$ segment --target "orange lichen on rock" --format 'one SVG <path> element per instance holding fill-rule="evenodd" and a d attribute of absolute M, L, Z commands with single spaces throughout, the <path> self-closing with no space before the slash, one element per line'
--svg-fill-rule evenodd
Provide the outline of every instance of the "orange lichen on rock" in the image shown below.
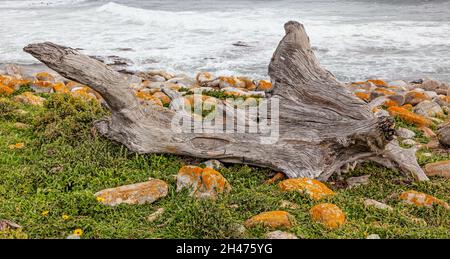
<path fill-rule="evenodd" d="M 414 110 L 413 109 L 413 106 L 410 104 L 406 104 L 402 106 L 401 107 L 410 111 Z"/>
<path fill-rule="evenodd" d="M 180 191 L 186 188 L 191 190 L 191 195 L 200 198 L 216 198 L 218 194 L 228 192 L 232 189 L 228 182 L 220 173 L 213 169 L 209 167 L 203 168 L 195 166 L 183 166 L 179 171 L 177 178 L 177 191 Z"/>
<path fill-rule="evenodd" d="M 275 182 L 286 178 L 285 174 L 281 172 L 277 172 L 273 177 L 269 179 L 264 182 L 266 184 L 271 184 L 275 183 Z"/>
<path fill-rule="evenodd" d="M 99 99 L 99 95 L 97 95 L 98 93 L 88 87 L 84 86 L 82 87 L 76 87 L 71 89 L 71 93 L 73 96 L 87 100 L 97 100 Z"/>
<path fill-rule="evenodd" d="M 316 205 L 310 209 L 310 213 L 311 217 L 313 220 L 322 224 L 326 227 L 330 229 L 335 229 L 339 227 L 345 223 L 346 219 L 345 213 L 337 206 L 333 204 L 327 203 L 324 203 Z"/>
<path fill-rule="evenodd" d="M 196 82 L 200 84 L 201 85 L 205 83 L 214 79 L 213 75 L 211 73 L 207 72 L 201 72 L 197 74 L 196 78 Z"/>
<path fill-rule="evenodd" d="M 392 100 L 388 100 L 384 102 L 383 105 L 387 107 L 399 106 L 398 105 L 398 103 Z"/>
<path fill-rule="evenodd" d="M 0 84 L 0 95 L 10 95 L 14 92 L 14 88 L 13 90 L 12 88 L 2 84 Z"/>
<path fill-rule="evenodd" d="M 251 91 L 255 90 L 257 86 L 256 86 L 255 82 L 251 79 L 247 77 L 238 77 L 238 79 L 245 83 L 245 88 Z"/>
<path fill-rule="evenodd" d="M 55 80 L 55 79 L 52 75 L 47 72 L 40 72 L 36 74 L 35 73 L 35 78 L 39 81 L 45 81 L 54 82 Z"/>
<path fill-rule="evenodd" d="M 235 77 L 229 76 L 220 76 L 219 79 L 219 84 L 220 88 L 231 87 L 237 87 L 244 88 L 245 86 L 245 82 L 242 81 Z"/>
<path fill-rule="evenodd" d="M 304 178 L 293 178 L 284 180 L 278 184 L 279 189 L 283 191 L 298 191 L 307 194 L 311 198 L 315 200 L 319 200 L 328 196 L 333 196 L 335 193 L 324 184 L 321 182 L 314 179 Z"/>
<path fill-rule="evenodd" d="M 356 96 L 361 99 L 365 101 L 369 101 L 370 95 L 368 93 L 360 92 L 356 92 L 355 95 Z"/>
<path fill-rule="evenodd" d="M 21 149 L 25 147 L 25 144 L 23 143 L 15 143 L 17 144 L 12 144 L 7 147 L 12 150 L 13 149 Z"/>
<path fill-rule="evenodd" d="M 139 91 L 135 94 L 137 98 L 147 101 L 152 104 L 155 105 L 159 106 L 163 106 L 163 104 L 161 100 L 148 93 L 140 91 Z"/>
<path fill-rule="evenodd" d="M 412 190 L 411 190 L 403 192 L 400 196 L 400 199 L 404 201 L 405 203 L 412 204 L 418 206 L 431 207 L 434 205 L 440 205 L 447 209 L 450 209 L 449 205 L 445 202 L 437 198 L 430 195 Z"/>
<path fill-rule="evenodd" d="M 382 93 L 384 95 L 394 95 L 395 93 L 395 92 L 382 88 L 377 88 L 376 87 L 375 92 Z"/>
<path fill-rule="evenodd" d="M 414 113 L 406 109 L 401 107 L 393 106 L 394 107 L 389 107 L 387 110 L 391 116 L 397 116 L 406 121 L 414 124 L 420 127 L 421 126 L 428 126 L 432 124 L 432 121 L 423 116 Z"/>
<path fill-rule="evenodd" d="M 57 93 L 66 93 L 70 92 L 70 88 L 66 86 L 63 82 L 58 82 L 53 85 L 53 90 Z"/>
<path fill-rule="evenodd" d="M 149 181 L 107 189 L 98 192 L 93 195 L 105 205 L 113 206 L 124 203 L 127 204 L 138 204 L 151 203 L 161 198 L 166 196 L 168 192 L 168 187 L 167 183 L 161 180 L 157 179 L 150 179 Z"/>
<path fill-rule="evenodd" d="M 432 99 L 425 94 L 426 93 L 415 91 L 411 91 L 405 94 L 405 103 L 413 105 L 415 105 L 423 101 L 427 100 L 431 100 Z"/>
<path fill-rule="evenodd" d="M 158 98 L 162 103 L 164 105 L 170 104 L 171 100 L 165 93 L 161 92 L 155 92 L 153 95 L 153 97 Z"/>
<path fill-rule="evenodd" d="M 13 97 L 13 101 L 14 101 L 26 104 L 38 106 L 42 106 L 45 100 L 46 99 L 39 96 L 37 96 L 30 92 L 25 92 L 21 94 Z"/>
<path fill-rule="evenodd" d="M 370 82 L 376 85 L 376 86 L 380 86 L 387 87 L 388 85 L 385 81 L 381 80 L 374 79 L 372 80 L 367 80 L 367 82 Z"/>
<path fill-rule="evenodd" d="M 267 91 L 272 89 L 272 87 L 273 87 L 271 82 L 266 80 L 259 80 L 257 83 L 257 90 L 260 91 Z"/>
<path fill-rule="evenodd" d="M 245 222 L 245 226 L 248 228 L 260 225 L 271 228 L 288 228 L 292 226 L 293 225 L 294 217 L 289 214 L 288 212 L 284 211 L 271 211 L 267 212 L 264 212 L 254 216 L 249 219 Z"/>

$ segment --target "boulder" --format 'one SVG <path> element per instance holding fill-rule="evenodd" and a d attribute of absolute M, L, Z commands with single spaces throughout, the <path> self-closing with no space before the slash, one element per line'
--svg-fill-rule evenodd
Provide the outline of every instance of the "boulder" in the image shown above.
<path fill-rule="evenodd" d="M 177 192 L 181 191 L 186 188 L 190 190 L 190 194 L 198 198 L 217 198 L 218 194 L 230 192 L 231 187 L 228 182 L 220 173 L 209 167 L 203 168 L 195 166 L 183 166 L 179 171 L 177 175 Z"/>
<path fill-rule="evenodd" d="M 415 89 L 415 90 L 407 92 L 405 96 L 405 103 L 413 105 L 413 106 L 418 104 L 421 102 L 428 100 L 428 101 L 432 99 L 426 95 L 426 94 Z"/>
<path fill-rule="evenodd" d="M 326 227 L 330 229 L 335 229 L 339 227 L 345 223 L 346 217 L 343 211 L 337 206 L 333 204 L 327 203 L 322 203 L 317 205 L 316 205 L 310 209 L 310 214 L 312 219 L 316 222 L 320 223 Z"/>
<path fill-rule="evenodd" d="M 121 204 L 137 204 L 152 203 L 161 198 L 166 196 L 168 192 L 168 187 L 167 183 L 161 180 L 157 179 L 150 179 L 149 181 L 134 184 L 126 185 L 114 188 L 105 189 L 94 194 L 94 196 L 104 204 L 106 205 L 113 206 Z"/>

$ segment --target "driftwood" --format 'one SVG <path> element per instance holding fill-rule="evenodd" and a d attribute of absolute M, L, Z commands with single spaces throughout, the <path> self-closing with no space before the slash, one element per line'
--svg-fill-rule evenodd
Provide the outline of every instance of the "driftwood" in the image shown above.
<path fill-rule="evenodd" d="M 278 125 L 275 133 L 279 136 L 271 140 L 265 133 L 227 132 L 217 131 L 217 125 L 210 128 L 208 132 L 187 132 L 173 123 L 176 116 L 187 118 L 189 114 L 155 106 L 142 106 L 136 98 L 123 75 L 108 68 L 102 63 L 86 56 L 73 49 L 47 42 L 27 45 L 24 50 L 66 78 L 88 85 L 94 89 L 104 98 L 112 113 L 110 117 L 95 122 L 95 126 L 101 134 L 126 146 L 131 150 L 138 153 L 167 153 L 219 160 L 224 162 L 248 164 L 271 168 L 283 172 L 289 177 L 305 177 L 325 180 L 349 163 L 362 160 L 370 160 L 392 168 L 397 168 L 419 180 L 428 179 L 416 161 L 415 151 L 403 149 L 392 139 L 393 131 L 393 121 L 388 117 L 375 117 L 366 103 L 356 97 L 339 82 L 333 74 L 321 67 L 311 48 L 309 40 L 302 24 L 292 21 L 285 24 L 285 35 L 274 53 L 269 66 L 269 75 L 274 86 L 267 100 L 268 104 L 277 103 L 279 108 L 276 120 L 271 122 Z M 225 122 L 232 118 L 227 115 L 233 108 L 221 103 L 218 110 L 226 114 Z M 237 118 L 236 126 L 245 123 L 243 119 Z M 243 114 L 244 119 L 255 119 Z"/>

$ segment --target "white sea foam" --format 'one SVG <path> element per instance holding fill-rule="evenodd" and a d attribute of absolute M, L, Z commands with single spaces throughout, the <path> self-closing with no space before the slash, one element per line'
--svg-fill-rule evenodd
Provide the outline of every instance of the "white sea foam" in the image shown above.
<path fill-rule="evenodd" d="M 355 2 L 336 4 L 311 1 L 255 2 L 251 9 L 242 6 L 234 7 L 230 1 L 230 8 L 222 1 L 220 7 L 204 7 L 200 10 L 190 7 L 190 0 L 164 8 L 145 6 L 135 7 L 141 2 L 129 0 L 130 5 L 114 3 L 98 3 L 94 1 L 13 1 L 16 5 L 0 11 L 0 62 L 10 62 L 31 63 L 37 61 L 22 51 L 22 47 L 31 42 L 50 41 L 69 46 L 83 48 L 86 53 L 100 55 L 117 55 L 133 60 L 135 69 L 159 68 L 190 73 L 200 70 L 207 70 L 222 74 L 243 74 L 256 77 L 267 77 L 267 67 L 271 56 L 283 34 L 283 23 L 292 18 L 304 23 L 318 57 L 327 68 L 343 80 L 356 80 L 373 76 L 385 78 L 412 78 L 431 76 L 450 81 L 450 41 L 447 34 L 450 29 L 450 24 L 443 9 L 450 5 L 445 3 L 422 9 L 432 13 L 415 14 L 422 8 L 411 6 L 393 9 L 389 2 L 381 4 Z M 52 8 L 23 8 L 31 2 L 51 2 Z M 249 47 L 233 46 L 238 41 L 245 42 Z M 120 51 L 119 48 L 132 48 L 133 51 Z M 0 7 L 5 3 L 0 1 Z"/>

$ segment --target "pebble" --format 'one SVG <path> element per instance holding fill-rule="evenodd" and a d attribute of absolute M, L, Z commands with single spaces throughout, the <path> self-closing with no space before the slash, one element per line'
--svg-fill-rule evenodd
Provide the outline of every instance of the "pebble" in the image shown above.
<path fill-rule="evenodd" d="M 275 231 L 274 231 L 267 233 L 265 237 L 268 239 L 297 239 L 299 238 L 295 235 L 291 233 L 283 231 L 277 230 Z"/>
<path fill-rule="evenodd" d="M 270 211 L 268 212 L 264 212 L 252 217 L 245 222 L 245 227 L 250 228 L 255 226 L 260 225 L 271 228 L 288 228 L 292 226 L 294 217 L 287 212 L 285 211 Z"/>
<path fill-rule="evenodd" d="M 365 199 L 364 201 L 364 205 L 367 206 L 372 206 L 378 209 L 385 210 L 387 210 L 392 211 L 393 209 L 392 207 L 388 205 L 372 199 Z"/>

